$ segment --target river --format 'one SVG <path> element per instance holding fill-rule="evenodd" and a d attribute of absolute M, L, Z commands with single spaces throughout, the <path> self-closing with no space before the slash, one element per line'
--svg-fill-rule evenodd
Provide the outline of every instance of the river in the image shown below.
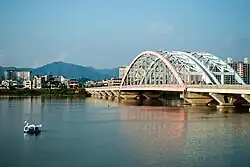
<path fill-rule="evenodd" d="M 217 166 L 222 167 L 233 166 L 250 167 L 250 115 L 247 109 L 223 110 L 221 111 L 213 107 L 186 107 L 182 106 L 180 101 L 176 100 L 160 102 L 145 102 L 142 104 L 135 104 L 131 102 L 121 102 L 89 98 L 85 99 L 69 98 L 54 99 L 22 97 L 0 97 L 0 167 L 53 167 L 57 166 L 80 167 L 147 167 L 151 166 L 156 167 L 176 167 L 180 166 L 191 167 L 206 167 Z M 24 135 L 23 130 L 25 119 L 29 122 L 42 123 L 43 125 L 41 134 L 37 136 Z"/>

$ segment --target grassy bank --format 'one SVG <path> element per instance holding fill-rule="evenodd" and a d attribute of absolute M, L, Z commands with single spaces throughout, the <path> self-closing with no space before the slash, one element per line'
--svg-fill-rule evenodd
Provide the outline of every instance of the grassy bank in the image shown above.
<path fill-rule="evenodd" d="M 76 96 L 85 97 L 89 96 L 85 89 L 83 88 L 81 89 L 0 89 L 0 95 L 18 96 L 53 96 L 57 97 L 64 96 Z"/>

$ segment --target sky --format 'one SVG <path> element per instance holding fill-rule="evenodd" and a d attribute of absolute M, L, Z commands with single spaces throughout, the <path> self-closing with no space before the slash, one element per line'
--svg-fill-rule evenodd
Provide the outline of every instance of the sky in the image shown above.
<path fill-rule="evenodd" d="M 250 4 L 250 0 L 134 0 L 22 0 L 0 0 L 0 66 L 32 67 L 33 68 L 56 61 L 61 61 L 99 68 L 112 68 L 124 65 L 128 65 L 139 53 L 145 50 L 190 51 L 199 51 L 208 52 L 213 54 L 224 60 L 229 56 L 236 60 L 240 60 L 244 57 L 250 57 L 250 12 L 249 8 Z"/>

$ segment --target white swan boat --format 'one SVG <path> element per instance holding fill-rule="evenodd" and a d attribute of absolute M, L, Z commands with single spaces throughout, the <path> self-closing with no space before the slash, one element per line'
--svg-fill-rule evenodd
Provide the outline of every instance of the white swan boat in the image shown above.
<path fill-rule="evenodd" d="M 37 125 L 33 124 L 29 124 L 27 121 L 23 122 L 27 124 L 24 126 L 24 133 L 34 134 L 38 134 L 42 131 L 40 129 L 38 129 L 42 127 L 42 124 Z"/>

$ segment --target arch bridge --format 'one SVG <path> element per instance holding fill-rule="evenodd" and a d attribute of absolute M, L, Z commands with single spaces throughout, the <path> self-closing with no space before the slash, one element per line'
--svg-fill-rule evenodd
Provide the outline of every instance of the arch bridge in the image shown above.
<path fill-rule="evenodd" d="M 221 99 L 219 103 L 225 103 L 231 100 L 222 100 L 226 97 L 221 97 L 219 93 L 228 94 L 229 90 L 229 85 L 231 90 L 234 85 L 234 91 L 229 93 L 240 94 L 243 96 L 240 90 L 245 83 L 235 70 L 231 68 L 228 64 L 211 53 L 199 52 L 166 51 L 144 51 L 134 58 L 127 68 L 124 76 L 119 87 L 110 87 L 88 88 L 86 90 L 94 95 L 98 94 L 104 96 L 113 96 L 131 98 L 139 97 L 139 93 L 143 94 L 147 98 L 159 96 L 162 92 L 167 91 L 182 92 L 182 96 L 188 103 L 194 103 L 194 100 L 190 100 L 188 95 L 192 93 L 196 93 L 195 98 L 197 102 L 200 101 L 207 104 L 210 101 L 214 99 Z M 207 94 L 209 95 L 201 95 L 201 92 Z M 245 87 L 250 90 L 248 86 Z M 192 98 L 194 95 L 190 95 Z M 206 99 L 208 100 L 201 100 Z"/>

